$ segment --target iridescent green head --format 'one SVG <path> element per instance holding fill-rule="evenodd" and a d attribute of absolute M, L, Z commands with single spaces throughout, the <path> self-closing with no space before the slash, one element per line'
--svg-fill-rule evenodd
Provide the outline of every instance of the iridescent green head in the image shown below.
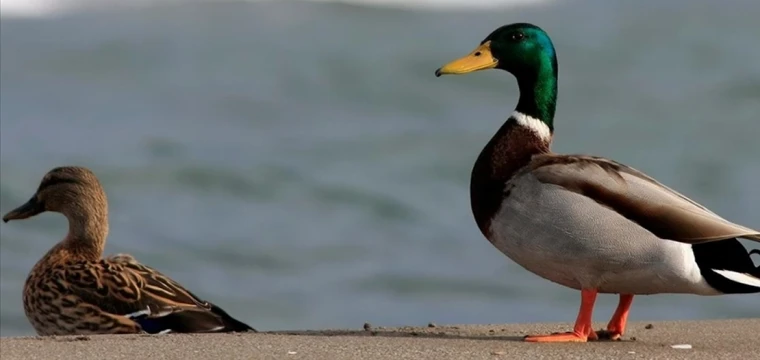
<path fill-rule="evenodd" d="M 487 36 L 476 49 L 466 56 L 451 62 L 436 70 L 436 76 L 447 74 L 464 74 L 487 69 L 501 69 L 512 73 L 516 78 L 520 87 L 521 97 L 516 110 L 527 115 L 543 120 L 551 129 L 556 105 L 558 65 L 555 50 L 551 40 L 546 32 L 537 26 L 526 23 L 517 23 L 500 27 Z"/>

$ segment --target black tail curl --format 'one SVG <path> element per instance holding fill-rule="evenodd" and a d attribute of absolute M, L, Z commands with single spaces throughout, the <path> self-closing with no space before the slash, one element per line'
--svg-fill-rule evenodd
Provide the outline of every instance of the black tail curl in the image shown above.
<path fill-rule="evenodd" d="M 692 245 L 693 250 L 696 262 L 705 281 L 711 286 L 722 293 L 729 294 L 739 294 L 760 293 L 760 287 L 753 285 L 735 281 L 727 278 L 719 274 L 716 270 L 725 270 L 737 273 L 750 275 L 754 277 L 760 278 L 760 266 L 755 265 L 751 257 L 756 254 L 760 255 L 760 249 L 756 249 L 749 251 L 736 239 L 726 239 L 728 240 L 716 241 Z"/>
<path fill-rule="evenodd" d="M 760 255 L 760 249 L 754 249 L 750 251 L 749 252 L 749 256 L 756 255 L 754 254 Z M 755 274 L 755 275 L 760 277 L 760 262 L 756 267 L 758 274 Z"/>

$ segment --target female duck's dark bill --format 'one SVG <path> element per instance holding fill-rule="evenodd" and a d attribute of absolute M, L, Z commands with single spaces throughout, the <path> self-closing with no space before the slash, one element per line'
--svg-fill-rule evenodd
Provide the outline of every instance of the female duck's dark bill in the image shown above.
<path fill-rule="evenodd" d="M 41 213 L 45 211 L 44 204 L 38 201 L 36 195 L 29 200 L 29 201 L 4 215 L 2 219 L 6 224 L 9 220 L 14 220 L 25 219 L 34 216 Z"/>
<path fill-rule="evenodd" d="M 436 70 L 435 73 L 436 77 L 446 74 L 464 74 L 476 71 L 495 68 L 498 64 L 498 60 L 493 57 L 490 46 L 490 40 L 482 44 L 469 54 L 459 59 L 453 61 Z"/>

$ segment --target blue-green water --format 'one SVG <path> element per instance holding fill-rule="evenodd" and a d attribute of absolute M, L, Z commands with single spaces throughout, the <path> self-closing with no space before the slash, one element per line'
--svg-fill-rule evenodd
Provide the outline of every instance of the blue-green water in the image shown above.
<path fill-rule="evenodd" d="M 544 27 L 554 39 L 560 61 L 560 89 L 555 150 L 608 156 L 642 170 L 736 222 L 760 229 L 760 50 L 757 46 L 759 1 L 677 1 L 664 4 L 651 0 L 624 5 L 597 1 L 575 1 L 471 11 L 377 8 L 345 4 L 286 2 L 157 5 L 131 9 L 102 9 L 28 18 L 3 17 L 0 26 L 0 209 L 4 213 L 30 197 L 44 172 L 55 166 L 74 163 L 90 167 L 101 177 L 110 199 L 111 228 L 107 253 L 128 252 L 259 329 L 358 327 L 365 321 L 378 325 L 574 321 L 579 294 L 536 277 L 508 260 L 481 236 L 471 216 L 468 195 L 469 172 L 476 156 L 517 102 L 517 86 L 510 75 L 493 71 L 468 76 L 435 78 L 432 72 L 443 63 L 470 52 L 493 28 L 506 23 L 528 21 Z M 3 336 L 33 334 L 22 312 L 21 291 L 26 275 L 37 259 L 66 233 L 64 217 L 46 213 L 34 219 L 0 225 L 0 331 Z M 722 318 L 760 315 L 759 295 L 712 297 L 660 295 L 636 297 L 632 320 Z M 594 318 L 606 322 L 618 298 L 601 296 Z"/>

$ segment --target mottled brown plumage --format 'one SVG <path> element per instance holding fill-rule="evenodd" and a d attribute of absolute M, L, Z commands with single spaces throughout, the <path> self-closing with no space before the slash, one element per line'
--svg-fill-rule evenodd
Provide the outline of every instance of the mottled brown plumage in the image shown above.
<path fill-rule="evenodd" d="M 85 167 L 57 167 L 44 176 L 36 193 L 28 202 L 5 215 L 3 221 L 28 218 L 45 211 L 58 212 L 66 216 L 69 222 L 69 231 L 66 237 L 43 256 L 32 269 L 25 283 L 23 294 L 24 309 L 27 317 L 38 334 L 45 335 L 157 333 L 162 332 L 207 332 L 256 331 L 247 325 L 231 317 L 215 305 L 200 299 L 179 284 L 152 268 L 138 263 L 132 256 L 123 254 L 101 258 L 108 233 L 108 211 L 106 194 L 95 175 Z"/>

